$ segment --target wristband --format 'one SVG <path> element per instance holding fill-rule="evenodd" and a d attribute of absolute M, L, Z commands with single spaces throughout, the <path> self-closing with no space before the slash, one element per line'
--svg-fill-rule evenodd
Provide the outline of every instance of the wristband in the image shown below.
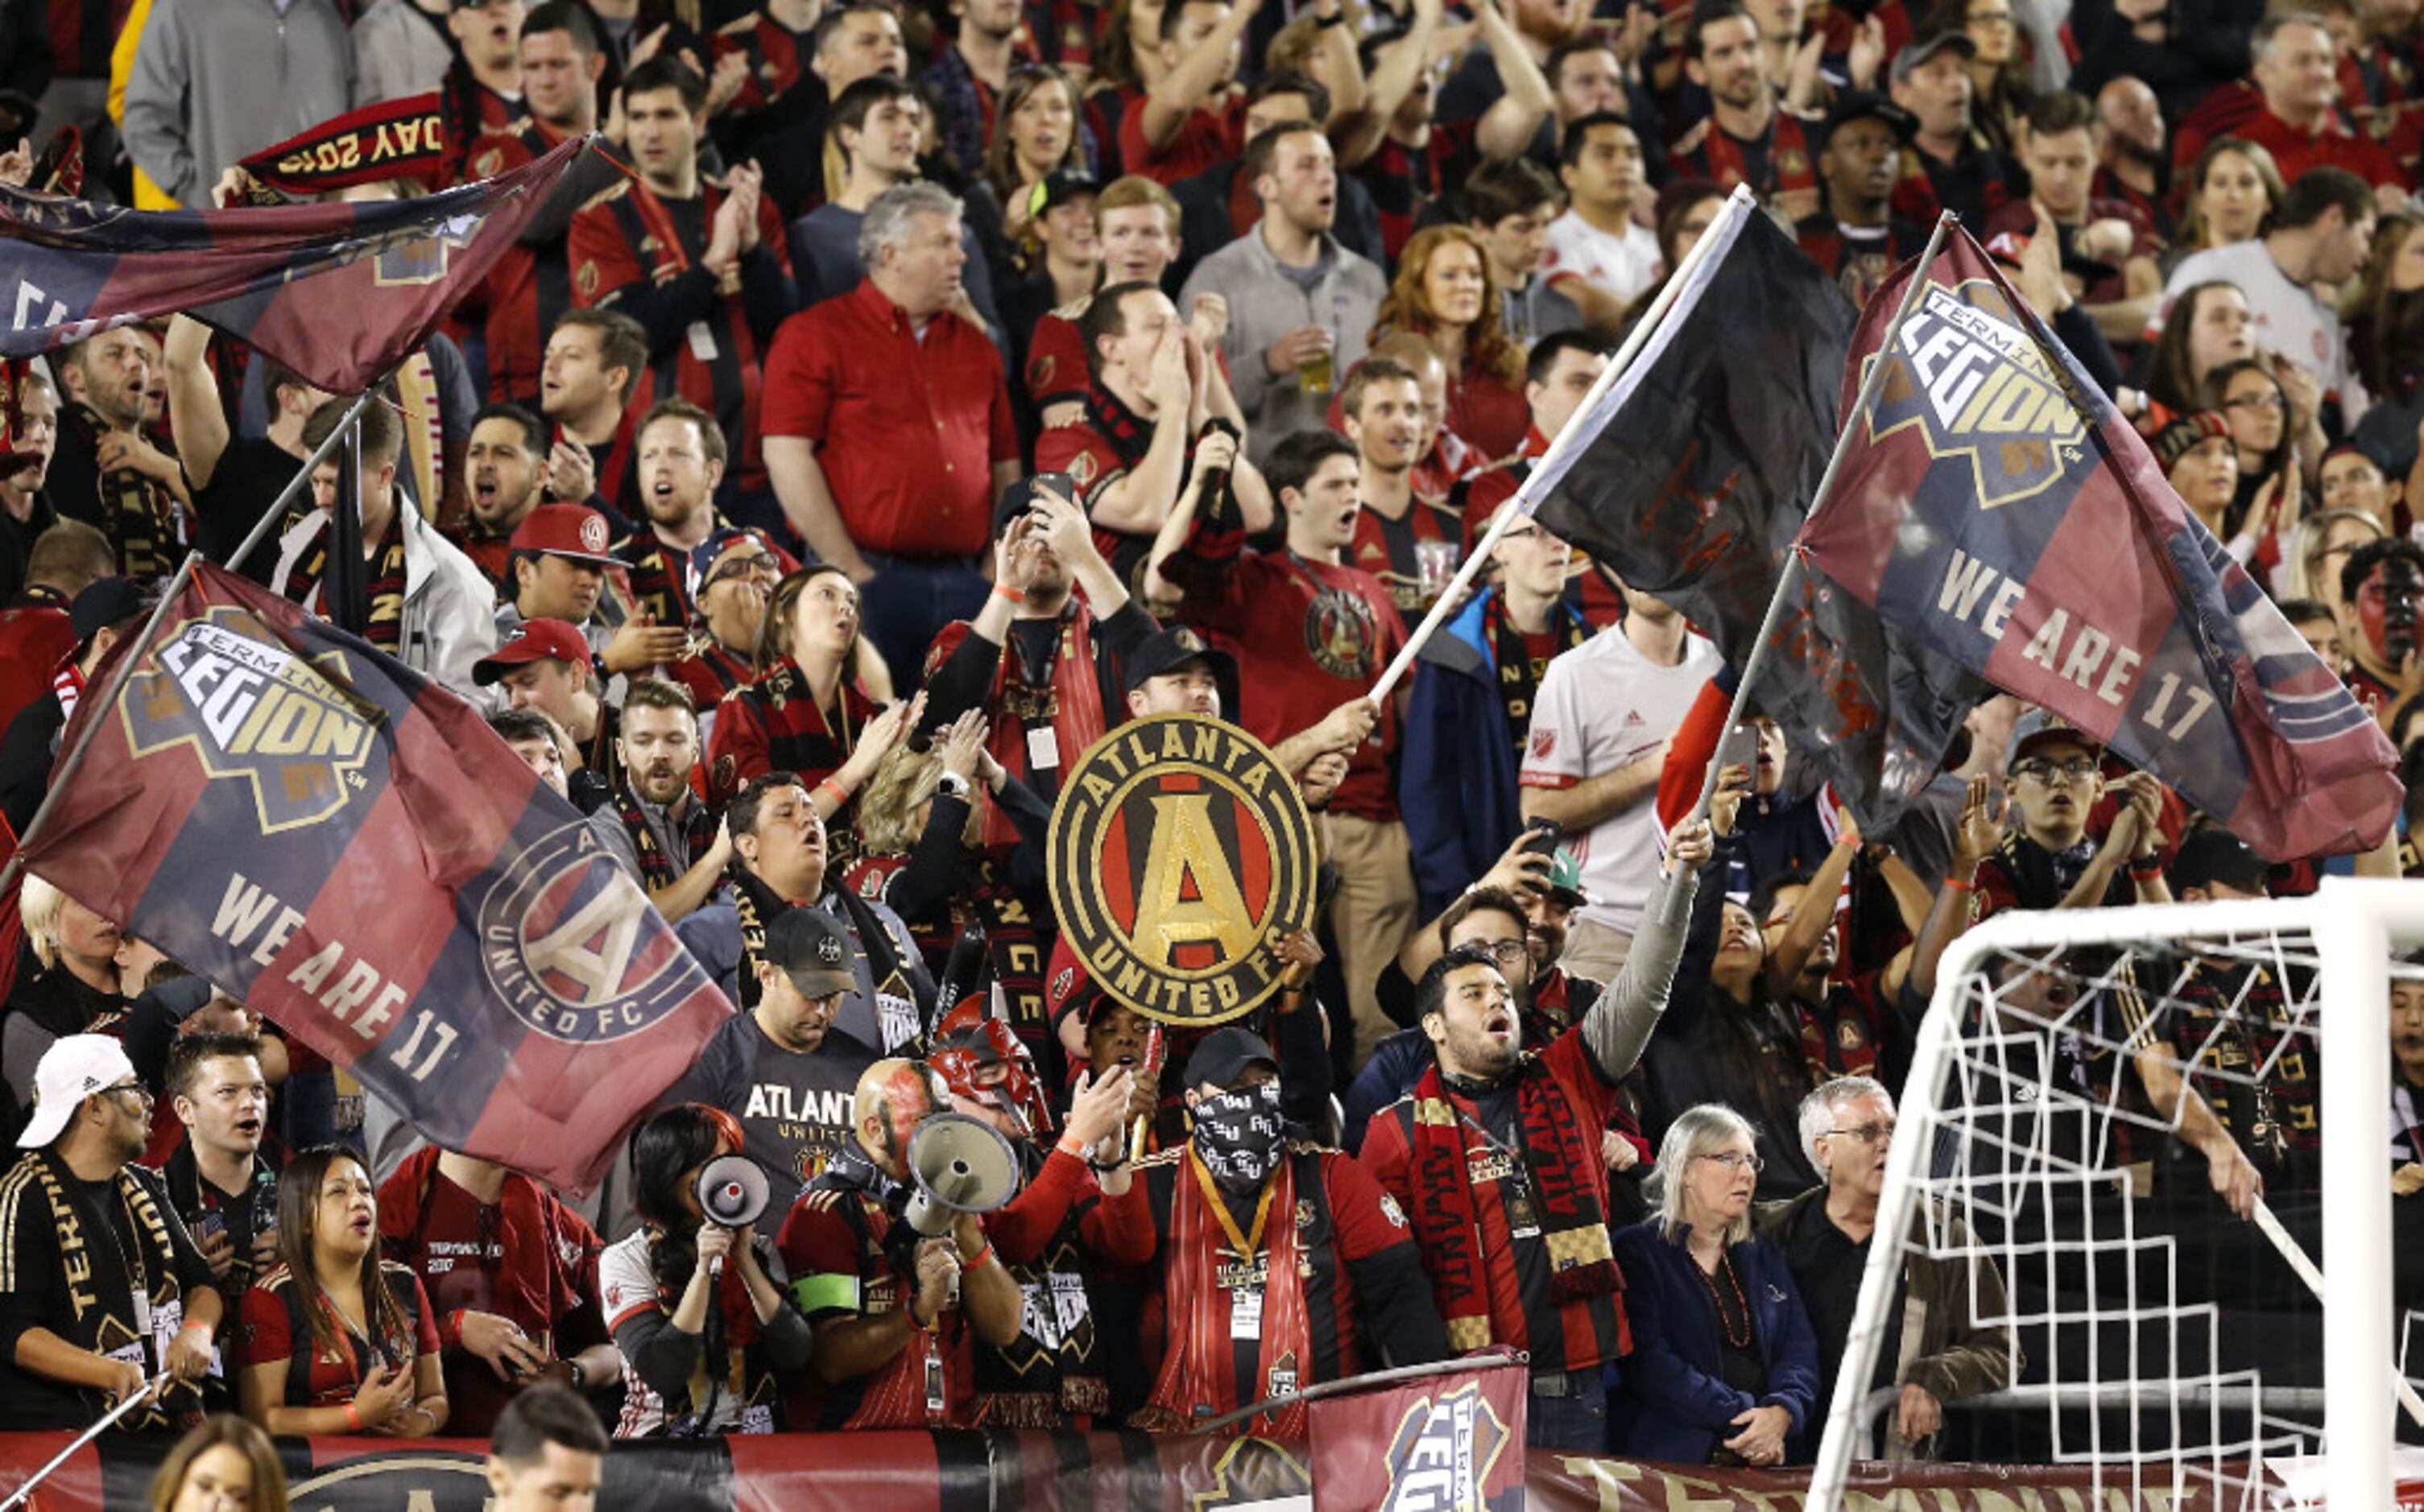
<path fill-rule="evenodd" d="M 364 1431 L 364 1425 L 357 1404 L 350 1401 L 344 1407 L 345 1419 L 350 1431 L 359 1434 Z"/>
<path fill-rule="evenodd" d="M 818 782 L 815 791 L 827 793 L 834 801 L 837 810 L 847 805 L 851 799 L 851 793 L 830 776 Z"/>
<path fill-rule="evenodd" d="M 992 595 L 1013 604 L 1023 604 L 1027 597 L 1027 591 L 997 581 L 992 587 Z"/>
<path fill-rule="evenodd" d="M 975 1256 L 964 1260 L 962 1264 L 963 1272 L 979 1269 L 995 1261 L 997 1257 L 993 1246 L 988 1241 Z"/>
<path fill-rule="evenodd" d="M 2139 881 L 2152 880 L 2161 875 L 2161 867 L 2160 856 L 2140 859 L 2132 858 L 2128 865 L 2129 875 L 2134 880 Z"/>
<path fill-rule="evenodd" d="M 1958 881 L 1949 876 L 1944 881 L 1942 885 L 1948 891 L 1967 893 L 1975 891 L 1975 881 Z"/>
<path fill-rule="evenodd" d="M 461 1344 L 461 1331 L 466 1310 L 457 1309 L 447 1313 L 441 1324 L 440 1332 L 441 1351 L 460 1348 Z"/>
<path fill-rule="evenodd" d="M 183 1332 L 198 1330 L 203 1332 L 207 1337 L 212 1331 L 212 1325 L 197 1320 L 187 1320 L 182 1324 L 178 1331 L 181 1336 Z"/>
<path fill-rule="evenodd" d="M 1088 1146 L 1081 1142 L 1076 1141 L 1074 1135 L 1064 1134 L 1055 1146 L 1058 1151 L 1078 1158 L 1091 1160 L 1088 1155 Z"/>

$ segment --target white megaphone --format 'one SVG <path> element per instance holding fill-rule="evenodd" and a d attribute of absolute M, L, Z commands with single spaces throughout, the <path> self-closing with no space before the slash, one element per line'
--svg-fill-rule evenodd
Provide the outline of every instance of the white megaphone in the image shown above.
<path fill-rule="evenodd" d="M 1015 1195 L 1022 1181 L 1013 1147 L 1002 1134 L 977 1118 L 954 1112 L 934 1114 L 919 1123 L 908 1145 L 907 1163 L 914 1190 L 903 1218 L 915 1232 L 931 1239 L 947 1233 L 958 1214 L 983 1214 L 1002 1206 Z"/>
<path fill-rule="evenodd" d="M 762 1169 L 754 1161 L 742 1155 L 727 1154 L 710 1161 L 701 1170 L 694 1192 L 703 1216 L 710 1221 L 729 1229 L 756 1223 L 770 1202 L 769 1182 Z M 710 1262 L 710 1282 L 719 1281 L 724 1259 L 719 1255 Z"/>

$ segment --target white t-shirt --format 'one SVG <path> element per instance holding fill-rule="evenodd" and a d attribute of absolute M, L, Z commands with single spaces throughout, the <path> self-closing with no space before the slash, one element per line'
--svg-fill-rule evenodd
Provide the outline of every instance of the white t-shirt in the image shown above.
<path fill-rule="evenodd" d="M 1547 233 L 1546 247 L 1539 275 L 1551 282 L 1563 278 L 1579 278 L 1622 302 L 1630 303 L 1655 283 L 1664 271 L 1654 234 L 1628 221 L 1622 236 L 1613 236 L 1589 224 L 1571 209 L 1554 220 Z"/>
<path fill-rule="evenodd" d="M 598 1257 L 598 1285 L 602 1313 L 610 1331 L 635 1315 L 651 1312 L 669 1313 L 659 1298 L 657 1281 L 650 1268 L 647 1234 L 635 1233 L 601 1250 Z M 712 1402 L 704 1429 L 716 1434 L 773 1432 L 774 1426 L 770 1405 L 745 1406 L 728 1385 L 709 1391 L 703 1362 L 694 1377 L 693 1389 Z M 648 1438 L 666 1424 L 665 1402 L 642 1378 L 628 1357 L 621 1371 L 626 1390 L 624 1408 L 612 1435 L 618 1439 Z M 787 1289 L 789 1278 L 774 1247 L 759 1240 L 756 1246 L 760 1265 L 778 1291 Z"/>
<path fill-rule="evenodd" d="M 1520 781 L 1525 787 L 1565 788 L 1634 764 L 1674 733 L 1702 688 L 1719 670 L 1720 658 L 1711 642 L 1696 634 L 1687 637 L 1682 661 L 1672 668 L 1653 663 L 1634 647 L 1619 625 L 1602 631 L 1583 645 L 1557 655 L 1544 675 L 1534 707 Z M 1654 790 L 1637 804 L 1567 840 L 1582 866 L 1582 884 L 1593 900 L 1579 916 L 1629 933 L 1636 931 L 1659 864 L 1660 848 Z"/>
<path fill-rule="evenodd" d="M 2241 290 L 2249 306 L 2257 345 L 2289 358 L 2315 376 L 2327 395 L 2338 397 L 2345 421 L 2352 426 L 2368 402 L 2352 366 L 2345 332 L 2334 307 L 2285 275 L 2258 239 L 2226 245 L 2193 254 L 2177 266 L 2166 285 L 2158 313 L 2147 328 L 2149 341 L 2160 334 L 2180 292 L 2196 284 L 2217 280 L 2231 282 Z"/>

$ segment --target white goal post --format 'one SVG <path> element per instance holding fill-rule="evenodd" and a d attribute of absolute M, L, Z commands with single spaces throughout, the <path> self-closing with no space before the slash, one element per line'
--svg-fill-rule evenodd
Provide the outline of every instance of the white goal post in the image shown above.
<path fill-rule="evenodd" d="M 1996 1263 L 2015 1283 L 2005 1316 L 1975 1322 L 2071 1331 L 1999 1401 L 2006 1409 L 2074 1414 L 2051 1428 L 2054 1461 L 2087 1465 L 2129 1501 L 2205 1484 L 2195 1505 L 2265 1507 L 2277 1500 L 2263 1462 L 2294 1436 L 2268 1418 L 2262 1369 L 2225 1368 L 2221 1314 L 2180 1289 L 2181 1260 L 2170 1236 L 2146 1233 L 2114 1170 L 2097 1168 L 2108 1125 L 2131 1118 L 2159 1139 L 2165 1126 L 2055 1085 L 2043 1068 L 2099 1031 L 2090 998 L 2128 1002 L 2132 1017 L 2173 1011 L 2164 982 L 2195 978 L 2180 962 L 2257 968 L 2230 979 L 2297 982 L 2283 1013 L 2320 1054 L 2320 1219 L 2329 1301 L 2321 1313 L 2323 1494 L 2335 1510 L 2389 1508 L 2399 1329 L 2394 1318 L 2388 1007 L 2392 951 L 2424 947 L 2424 881 L 2325 879 L 2315 895 L 2297 899 L 2001 914 L 1967 932 L 1947 950 L 1915 1045 L 1853 1322 L 1811 1480 L 1809 1507 L 1830 1512 L 1841 1504 L 1881 1348 L 1897 1317 L 1896 1286 L 1906 1255 L 1923 1252 L 1959 1264 Z M 2052 1281 L 2058 1266 L 2083 1264 L 2090 1281 L 2078 1312 L 2029 1313 L 2015 1267 L 2045 1277 L 2044 1297 L 2076 1296 Z M 2023 1236 L 1953 1244 L 1938 1216 L 1949 1207 L 1975 1231 Z M 2050 1215 L 2060 1202 L 2090 1207 L 2084 1246 Z M 2110 1304 L 2098 1295 L 2099 1265 L 2127 1273 L 2126 1296 Z M 2082 1132 L 2083 1159 L 2051 1151 L 2065 1120 Z M 2278 1068 L 2269 1057 L 2237 1074 L 2254 1087 Z M 2150 1413 L 2170 1423 L 2142 1444 L 2135 1428 Z M 2219 1424 L 2227 1411 L 2233 1425 L 2198 1440 L 2199 1414 Z M 2191 1050 L 2187 1068 L 2207 1075 L 2206 1042 Z M 2135 1031 L 2104 1050 L 2126 1058 L 2140 1043 Z M 2233 1019 L 2245 999 L 2204 1019 Z M 2313 1391 L 2274 1393 L 2314 1405 Z M 2068 994 L 2033 984 L 2066 979 Z"/>

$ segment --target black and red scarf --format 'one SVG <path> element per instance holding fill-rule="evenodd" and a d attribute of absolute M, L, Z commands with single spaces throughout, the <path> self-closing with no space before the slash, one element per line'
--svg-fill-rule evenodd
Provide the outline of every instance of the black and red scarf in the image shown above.
<path fill-rule="evenodd" d="M 991 753 L 1015 782 L 1029 778 L 1028 729 L 1050 725 L 1064 770 L 1106 733 L 1103 692 L 1095 667 L 1094 619 L 1082 596 L 1073 593 L 1063 609 L 1050 656 L 1039 664 L 1029 662 L 1019 635 L 1008 631 L 995 676 L 991 707 L 996 715 L 989 740 Z M 985 847 L 1005 854 L 1020 843 L 1016 829 L 999 804 L 988 805 L 981 839 Z"/>
<path fill-rule="evenodd" d="M 686 814 L 674 821 L 681 831 L 687 857 L 678 863 L 667 851 L 626 780 L 615 784 L 611 792 L 615 813 L 633 840 L 644 883 L 652 892 L 671 885 L 705 856 L 712 847 L 719 821 L 714 810 L 703 803 L 692 803 Z"/>
<path fill-rule="evenodd" d="M 1483 613 L 1483 628 L 1495 667 L 1496 687 L 1514 737 L 1519 766 L 1526 754 L 1524 747 L 1541 676 L 1533 668 L 1524 632 L 1511 621 L 1503 589 L 1486 603 Z M 1551 631 L 1558 653 L 1580 647 L 1588 638 L 1589 630 L 1577 616 L 1566 612 L 1561 602 L 1550 608 Z"/>
<path fill-rule="evenodd" d="M 1800 120 L 1778 104 L 1772 109 L 1769 129 L 1768 185 L 1751 185 L 1762 198 L 1797 194 L 1814 198 L 1818 187 L 1807 137 Z M 1700 151 L 1711 179 L 1728 191 L 1748 181 L 1749 165 L 1740 144 L 1712 119 Z"/>
<path fill-rule="evenodd" d="M 1131 1425 L 1156 1432 L 1184 1432 L 1207 1419 L 1310 1383 L 1314 1359 L 1297 1215 L 1300 1181 L 1319 1182 L 1319 1156 L 1287 1149 L 1261 1190 L 1250 1228 L 1241 1230 L 1191 1144 L 1170 1156 L 1177 1162 L 1163 1254 L 1163 1298 L 1170 1343 L 1146 1405 L 1130 1417 Z M 1229 1306 L 1234 1281 L 1261 1290 L 1263 1312 L 1255 1381 L 1236 1381 Z M 1233 1430 L 1294 1440 L 1307 1434 L 1307 1408 L 1300 1401 L 1259 1416 Z"/>
<path fill-rule="evenodd" d="M 170 491 L 130 466 L 97 474 L 97 489 L 102 529 L 117 551 L 121 574 L 138 580 L 167 577 L 176 570 L 191 540 L 190 521 L 184 507 Z M 80 401 L 69 401 L 60 411 L 59 425 L 73 434 L 88 451 L 97 451 L 100 438 L 111 430 L 97 411 Z M 147 435 L 144 438 L 167 449 L 160 438 Z"/>
<path fill-rule="evenodd" d="M 1445 1077 L 1434 1061 L 1414 1088 L 1411 1138 L 1412 1219 L 1451 1347 L 1461 1351 L 1529 1337 L 1521 1308 L 1503 1317 L 1494 1306 L 1471 1169 L 1476 1144 L 1523 1161 L 1516 1173 L 1537 1203 L 1541 1234 L 1533 1242 L 1545 1246 L 1551 1268 L 1551 1300 L 1557 1305 L 1622 1289 L 1597 1182 L 1587 1178 L 1600 1159 L 1597 1127 L 1587 1128 L 1562 1087 L 1537 1055 L 1526 1054 L 1513 1072 L 1519 1106 L 1521 1146 L 1510 1153 L 1488 1140 L 1453 1101 Z M 1551 1169 L 1586 1174 L 1586 1179 L 1543 1183 L 1530 1172 Z M 1619 1353 L 1630 1350 L 1629 1327 L 1619 1311 Z M 1492 1188 L 1504 1195 L 1505 1178 Z"/>
<path fill-rule="evenodd" d="M 400 646 L 402 614 L 406 595 L 407 572 L 403 520 L 400 514 L 391 518 L 365 589 L 370 613 L 362 633 L 373 645 L 392 652 Z M 336 533 L 333 528 L 323 528 L 315 536 L 288 584 L 288 596 L 307 604 L 323 586 Z M 333 619 L 333 606 L 322 602 L 315 612 Z M 399 501 L 398 508 L 410 507 Z"/>

